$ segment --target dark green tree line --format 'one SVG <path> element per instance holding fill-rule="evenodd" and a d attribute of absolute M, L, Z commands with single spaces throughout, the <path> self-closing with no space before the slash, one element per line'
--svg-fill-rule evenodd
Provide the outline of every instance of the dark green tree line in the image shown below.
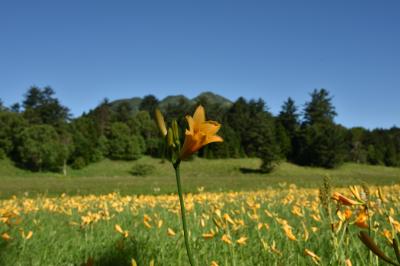
<path fill-rule="evenodd" d="M 400 128 L 368 130 L 360 127 L 348 129 L 336 123 L 335 118 L 337 114 L 329 91 L 322 89 L 311 91 L 310 98 L 301 110 L 290 96 L 283 104 L 278 116 L 273 116 L 262 99 L 254 100 L 247 100 L 240 96 L 234 103 L 223 101 L 211 93 L 205 93 L 191 100 L 183 96 L 170 96 L 160 102 L 154 95 L 148 95 L 143 98 L 132 98 L 135 102 L 123 101 L 111 102 L 106 98 L 95 108 L 77 118 L 72 119 L 68 108 L 61 104 L 52 88 L 31 87 L 24 96 L 22 104 L 16 103 L 7 108 L 0 99 L 0 159 L 8 158 L 21 167 L 36 171 L 66 171 L 68 165 L 74 168 L 81 168 L 105 158 L 116 160 L 135 160 L 144 155 L 163 157 L 162 142 L 159 137 L 154 118 L 154 110 L 160 107 L 168 123 L 177 118 L 181 130 L 182 142 L 184 137 L 184 130 L 187 126 L 185 115 L 192 114 L 199 103 L 205 107 L 208 119 L 220 122 L 222 126 L 218 134 L 223 137 L 224 142 L 211 144 L 199 151 L 198 156 L 211 159 L 226 158 L 257 157 L 262 161 L 260 168 L 263 172 L 270 172 L 281 161 L 287 161 L 301 165 L 331 168 L 339 166 L 344 162 L 364 163 L 391 166 L 400 166 Z"/>

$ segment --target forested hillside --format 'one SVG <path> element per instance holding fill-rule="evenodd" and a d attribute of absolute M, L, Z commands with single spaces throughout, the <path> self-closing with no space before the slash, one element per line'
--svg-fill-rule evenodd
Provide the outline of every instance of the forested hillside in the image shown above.
<path fill-rule="evenodd" d="M 233 102 L 221 96 L 208 92 L 191 99 L 182 95 L 165 97 L 161 101 L 151 94 L 142 98 L 137 97 L 110 102 L 106 98 L 95 108 L 76 118 L 71 117 L 68 107 L 62 105 L 51 87 L 42 88 L 30 87 L 21 102 L 8 107 L 0 102 L 0 158 L 10 157 L 17 166 L 35 171 L 66 171 L 66 165 L 79 169 L 105 158 L 116 160 L 135 160 L 146 154 L 155 157 L 163 157 L 163 145 L 153 118 L 155 108 L 160 108 L 168 123 L 177 118 L 182 132 L 186 126 L 185 115 L 192 114 L 197 105 L 201 104 L 206 108 L 208 119 L 218 121 L 223 125 L 219 133 L 224 138 L 224 142 L 209 145 L 199 152 L 198 156 L 206 158 L 225 158 L 258 157 L 262 159 L 261 171 L 270 172 L 278 162 L 286 160 L 299 165 L 318 166 L 333 168 L 345 162 L 366 163 L 376 165 L 400 166 L 400 128 L 366 130 L 360 127 L 354 128 L 346 128 L 336 123 L 334 119 L 337 114 L 329 92 L 324 89 L 311 91 L 309 101 L 299 105 L 289 98 L 283 103 L 280 113 L 275 116 L 269 112 L 266 103 L 261 99 L 245 99 L 241 97 Z"/>

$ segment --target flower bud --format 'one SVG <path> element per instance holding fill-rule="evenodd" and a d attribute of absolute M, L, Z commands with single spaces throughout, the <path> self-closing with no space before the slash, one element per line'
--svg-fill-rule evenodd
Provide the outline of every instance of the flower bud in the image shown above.
<path fill-rule="evenodd" d="M 163 137 L 165 137 L 167 135 L 167 131 L 163 115 L 162 114 L 159 109 L 156 109 L 155 112 L 155 116 L 158 127 Z"/>
<path fill-rule="evenodd" d="M 177 121 L 175 120 L 173 120 L 172 123 L 172 128 L 174 140 L 174 141 L 178 146 L 180 143 L 179 130 Z"/>
<path fill-rule="evenodd" d="M 175 146 L 174 141 L 173 132 L 171 128 L 169 128 L 167 134 L 167 142 L 168 146 L 176 147 Z"/>

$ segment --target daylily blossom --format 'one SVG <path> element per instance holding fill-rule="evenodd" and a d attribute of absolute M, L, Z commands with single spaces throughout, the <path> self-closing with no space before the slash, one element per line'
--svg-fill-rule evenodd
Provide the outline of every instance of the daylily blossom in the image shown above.
<path fill-rule="evenodd" d="M 315 264 L 319 265 L 320 263 L 321 258 L 315 254 L 315 253 L 308 249 L 305 249 L 304 251 L 305 255 L 309 256 L 313 260 Z"/>
<path fill-rule="evenodd" d="M 356 225 L 361 228 L 367 228 L 370 226 L 367 223 L 368 220 L 368 216 L 366 212 L 364 211 L 360 211 L 360 212 L 357 217 L 355 221 L 355 225 Z"/>
<path fill-rule="evenodd" d="M 191 155 L 196 152 L 204 146 L 210 143 L 215 142 L 222 142 L 223 140 L 220 136 L 216 135 L 221 126 L 218 122 L 212 121 L 206 121 L 204 108 L 200 104 L 197 108 L 193 116 L 185 116 L 189 126 L 189 129 L 186 130 L 184 143 L 180 153 L 180 158 L 183 159 L 187 158 Z"/>
<path fill-rule="evenodd" d="M 350 206 L 354 205 L 358 205 L 362 204 L 362 203 L 355 200 L 349 198 L 337 192 L 335 192 L 332 197 L 332 199 L 337 201 L 343 204 L 344 205 Z"/>
<path fill-rule="evenodd" d="M 239 238 L 236 242 L 240 245 L 245 245 L 248 238 L 243 236 Z"/>
<path fill-rule="evenodd" d="M 346 209 L 344 212 L 345 219 L 348 220 L 350 219 L 352 215 L 352 211 L 350 209 Z"/>
<path fill-rule="evenodd" d="M 167 231 L 168 236 L 175 236 L 176 234 L 174 230 L 170 228 L 168 228 Z"/>
<path fill-rule="evenodd" d="M 362 194 L 360 194 L 360 192 L 358 190 L 357 186 L 349 186 L 349 188 L 354 197 L 360 202 L 364 202 L 366 200 L 362 198 Z M 365 196 L 365 193 L 364 194 Z"/>
<path fill-rule="evenodd" d="M 224 234 L 221 239 L 222 241 L 230 245 L 231 243 L 232 245 L 232 242 L 230 236 L 229 236 L 225 234 Z"/>

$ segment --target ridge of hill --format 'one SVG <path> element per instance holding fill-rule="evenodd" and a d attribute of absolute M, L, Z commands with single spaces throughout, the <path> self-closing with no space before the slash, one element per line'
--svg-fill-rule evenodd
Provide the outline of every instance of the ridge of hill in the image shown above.
<path fill-rule="evenodd" d="M 190 105 L 195 105 L 199 103 L 206 102 L 213 105 L 216 104 L 226 108 L 228 108 L 232 105 L 232 101 L 220 95 L 208 91 L 200 93 L 197 97 L 190 99 L 183 95 L 171 95 L 166 97 L 159 101 L 159 108 L 164 111 L 168 106 L 175 105 L 179 105 L 183 103 L 186 103 Z M 128 103 L 131 108 L 133 114 L 134 113 L 138 112 L 143 98 L 139 97 L 134 97 L 132 98 L 120 99 L 110 102 L 111 109 L 116 110 L 120 104 L 124 103 Z"/>

